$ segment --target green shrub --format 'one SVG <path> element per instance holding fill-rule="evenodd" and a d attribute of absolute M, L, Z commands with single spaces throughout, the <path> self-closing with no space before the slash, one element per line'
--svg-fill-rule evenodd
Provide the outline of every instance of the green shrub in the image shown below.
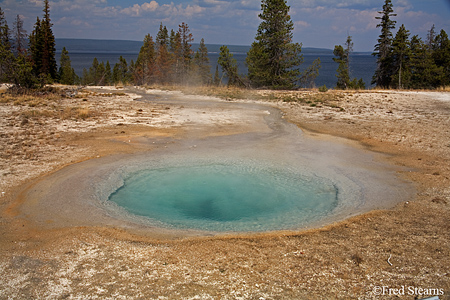
<path fill-rule="evenodd" d="M 327 92 L 328 91 L 328 87 L 327 89 L 326 85 L 322 85 L 324 86 L 319 87 L 319 92 Z"/>

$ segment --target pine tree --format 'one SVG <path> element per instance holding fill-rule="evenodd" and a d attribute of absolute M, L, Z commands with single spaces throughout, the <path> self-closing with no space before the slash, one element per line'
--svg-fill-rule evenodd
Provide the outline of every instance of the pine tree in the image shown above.
<path fill-rule="evenodd" d="M 377 67 L 374 75 L 372 81 L 372 83 L 377 85 L 378 87 L 387 88 L 389 87 L 391 78 L 393 72 L 392 67 L 392 45 L 393 35 L 391 31 L 395 26 L 396 21 L 390 19 L 397 15 L 393 13 L 393 6 L 391 0 L 385 0 L 385 4 L 383 6 L 383 11 L 377 12 L 383 16 L 375 18 L 382 21 L 377 26 L 377 28 L 381 28 L 381 33 L 378 39 L 378 44 L 375 45 L 375 50 L 373 55 L 377 57 Z"/>
<path fill-rule="evenodd" d="M 114 85 L 121 83 L 120 66 L 118 63 L 116 63 L 113 68 L 112 77 L 112 81 Z"/>
<path fill-rule="evenodd" d="M 435 41 L 436 35 L 435 29 L 435 25 L 433 24 L 430 30 L 429 30 L 427 34 L 427 38 L 426 42 L 428 47 L 429 47 L 430 51 L 434 50 L 433 49 L 433 45 Z"/>
<path fill-rule="evenodd" d="M 182 78 L 182 65 L 184 60 L 183 57 L 183 49 L 182 45 L 181 36 L 179 32 L 178 31 L 176 32 L 172 29 L 171 31 L 169 44 L 170 42 L 170 50 L 172 63 L 172 82 L 181 82 Z"/>
<path fill-rule="evenodd" d="M 268 87 L 272 85 L 272 75 L 268 66 L 268 62 L 269 58 L 268 54 L 265 50 L 262 43 L 257 41 L 254 41 L 251 46 L 246 58 L 246 62 L 248 69 L 248 77 L 252 86 L 257 87 Z M 266 68 L 263 67 L 266 66 Z"/>
<path fill-rule="evenodd" d="M 10 33 L 9 28 L 3 11 L 0 6 L 0 38 L 1 46 L 5 47 L 6 50 L 10 50 L 11 46 L 10 41 Z"/>
<path fill-rule="evenodd" d="M 103 61 L 98 65 L 96 76 L 96 80 L 97 78 L 96 84 L 100 86 L 104 86 L 105 84 L 105 72 L 106 74 L 105 65 Z"/>
<path fill-rule="evenodd" d="M 162 84 L 166 84 L 170 82 L 170 78 L 172 77 L 171 66 L 171 56 L 168 50 L 169 44 L 169 37 L 167 28 L 160 23 L 160 28 L 157 34 L 155 42 L 157 51 L 155 62 L 155 76 L 158 81 Z"/>
<path fill-rule="evenodd" d="M 408 83 L 410 78 L 409 65 L 409 61 L 411 54 L 410 44 L 409 39 L 409 32 L 402 23 L 393 41 L 393 49 L 392 51 L 393 65 L 395 69 L 395 73 L 393 74 L 391 82 L 393 86 L 402 89 L 404 85 L 408 86 Z"/>
<path fill-rule="evenodd" d="M 338 79 L 336 86 L 337 89 L 346 89 L 351 88 L 350 73 L 350 54 L 353 50 L 353 44 L 351 36 L 348 36 L 345 45 L 345 49 L 340 45 L 336 45 L 333 54 L 337 57 L 332 59 L 339 64 L 336 76 Z"/>
<path fill-rule="evenodd" d="M 423 40 L 416 35 L 412 37 L 410 42 L 411 46 L 411 60 L 410 64 L 411 72 L 411 80 L 410 87 L 414 88 L 423 89 L 428 89 L 435 88 L 441 85 L 444 75 L 444 68 L 436 65 L 428 46 Z"/>
<path fill-rule="evenodd" d="M 304 70 L 301 75 L 299 80 L 300 84 L 300 86 L 307 88 L 313 88 L 315 84 L 315 80 L 319 74 L 319 70 L 321 67 L 321 62 L 320 58 L 317 58 L 317 59 L 313 61 L 311 65 Z"/>
<path fill-rule="evenodd" d="M 203 38 L 202 38 L 199 45 L 199 48 L 196 53 L 194 59 L 194 64 L 196 67 L 196 72 L 199 78 L 201 84 L 206 84 L 210 82 L 211 78 L 210 67 L 208 55 L 208 51 Z"/>
<path fill-rule="evenodd" d="M 218 65 L 220 65 L 222 69 L 222 74 L 223 72 L 224 76 L 228 78 L 228 86 L 244 86 L 243 82 L 238 73 L 238 68 L 236 59 L 233 58 L 233 54 L 230 53 L 228 47 L 224 45 L 220 47 L 220 52 L 218 60 Z"/>
<path fill-rule="evenodd" d="M 444 75 L 442 81 L 440 85 L 442 86 L 446 86 L 450 85 L 450 42 L 449 38 L 447 34 L 444 30 L 441 30 L 439 34 L 435 38 L 433 45 L 433 52 L 432 56 L 436 65 L 439 67 L 442 67 Z"/>
<path fill-rule="evenodd" d="M 219 64 L 216 65 L 215 73 L 213 79 L 213 84 L 216 86 L 220 86 L 221 82 L 221 79 L 219 75 Z"/>
<path fill-rule="evenodd" d="M 348 65 L 348 54 L 346 50 L 340 45 L 336 45 L 334 50 L 333 53 L 337 58 L 333 58 L 333 61 L 339 63 L 336 76 L 338 79 L 336 84 L 336 88 L 339 89 L 345 89 L 349 88 L 350 83 L 350 79 Z"/>
<path fill-rule="evenodd" d="M 5 18 L 3 10 L 0 7 L 0 43 L 1 41 L 0 48 L 0 82 L 11 82 L 13 78 L 14 66 L 15 62 L 15 58 L 11 50 L 10 35 L 9 27 Z"/>
<path fill-rule="evenodd" d="M 351 81 L 350 70 L 350 57 L 353 50 L 353 46 L 352 37 L 348 36 L 345 44 L 345 48 L 340 45 L 336 45 L 333 54 L 338 57 L 332 59 L 339 64 L 336 76 L 338 79 L 336 86 L 337 89 L 365 89 L 365 84 L 361 77 L 358 81 L 355 77 Z"/>
<path fill-rule="evenodd" d="M 51 23 L 49 5 L 48 0 L 44 0 L 44 17 L 41 21 L 38 17 L 33 31 L 30 37 L 30 47 L 33 63 L 33 68 L 36 75 L 41 78 L 44 84 L 48 80 L 56 79 L 57 73 L 57 66 L 55 57 L 56 53 L 55 43 L 55 39 L 51 28 L 53 24 Z"/>
<path fill-rule="evenodd" d="M 135 66 L 134 71 L 134 75 L 135 83 L 139 85 L 142 84 L 150 84 L 152 79 L 155 66 L 154 67 L 155 61 L 155 45 L 152 36 L 149 34 L 147 34 L 144 39 L 143 45 L 140 50 Z"/>
<path fill-rule="evenodd" d="M 51 24 L 50 14 L 49 7 L 49 0 L 44 0 L 44 18 L 42 21 L 42 26 L 44 38 L 43 42 L 44 42 L 43 48 L 42 59 L 42 68 L 41 72 L 45 74 L 49 74 L 52 79 L 56 79 L 57 69 L 57 65 L 55 57 L 56 53 L 55 43 L 55 39 L 51 28 L 53 24 Z"/>
<path fill-rule="evenodd" d="M 159 47 L 164 45 L 167 46 L 169 45 L 169 36 L 168 32 L 167 27 L 160 23 L 159 31 L 158 31 L 155 42 L 156 42 L 158 48 Z"/>
<path fill-rule="evenodd" d="M 90 75 L 87 69 L 85 68 L 83 68 L 81 80 L 81 84 L 84 85 L 88 85 L 92 84 L 92 80 L 88 77 L 90 77 Z"/>
<path fill-rule="evenodd" d="M 75 83 L 76 79 L 76 75 L 74 70 L 71 66 L 71 61 L 69 56 L 69 52 L 67 51 L 65 47 L 63 47 L 63 49 L 61 53 L 60 62 L 60 66 L 58 74 L 60 84 L 72 85 Z"/>
<path fill-rule="evenodd" d="M 105 85 L 111 85 L 112 83 L 112 76 L 111 67 L 109 61 L 107 61 L 105 67 Z"/>
<path fill-rule="evenodd" d="M 42 68 L 42 58 L 43 40 L 43 36 L 41 27 L 42 23 L 38 16 L 32 32 L 29 37 L 29 47 L 31 55 L 31 59 L 33 63 L 33 72 L 37 77 L 41 73 L 40 71 Z"/>
<path fill-rule="evenodd" d="M 255 39 L 247 56 L 248 76 L 253 86 L 258 87 L 266 86 L 267 87 L 289 89 L 295 87 L 295 83 L 301 73 L 298 68 L 303 60 L 301 54 L 301 45 L 297 43 L 292 43 L 294 26 L 289 14 L 290 7 L 287 5 L 286 0 L 262 0 L 261 6 L 262 12 L 258 15 L 262 21 L 259 25 Z"/>
<path fill-rule="evenodd" d="M 133 81 L 133 75 L 135 71 L 135 64 L 133 58 L 132 60 L 131 58 L 130 63 L 128 67 L 127 78 L 127 83 L 132 83 Z"/>
<path fill-rule="evenodd" d="M 16 18 L 14 25 L 14 48 L 17 56 L 18 55 L 26 55 L 27 45 L 27 38 L 26 31 L 23 27 L 23 22 L 19 15 L 17 15 Z"/>
<path fill-rule="evenodd" d="M 345 49 L 340 45 L 335 46 L 334 55 L 338 57 L 332 59 L 339 64 L 336 77 L 338 78 L 337 85 L 336 87 L 339 89 L 346 89 L 351 87 L 350 74 L 350 55 L 353 50 L 353 44 L 351 36 L 348 36 L 345 45 Z"/>
<path fill-rule="evenodd" d="M 33 88 L 38 87 L 38 80 L 34 75 L 32 66 L 32 62 L 28 56 L 24 55 L 19 55 L 16 59 L 16 65 L 13 82 L 18 86 L 26 88 Z"/>
<path fill-rule="evenodd" d="M 100 64 L 97 58 L 95 56 L 94 58 L 91 67 L 89 68 L 89 72 L 90 84 L 95 85 L 99 85 L 99 66 Z"/>
<path fill-rule="evenodd" d="M 131 78 L 129 72 L 128 65 L 126 59 L 121 56 L 119 58 L 119 63 L 115 64 L 118 66 L 118 75 L 119 79 L 118 83 L 128 84 L 130 82 Z"/>
<path fill-rule="evenodd" d="M 182 55 L 181 66 L 181 79 L 182 83 L 186 81 L 189 70 L 191 66 L 191 63 L 193 55 L 193 51 L 191 48 L 191 43 L 194 41 L 192 33 L 190 31 L 188 24 L 187 24 L 183 22 L 182 23 L 179 27 L 178 33 L 179 33 L 181 40 L 181 51 Z"/>

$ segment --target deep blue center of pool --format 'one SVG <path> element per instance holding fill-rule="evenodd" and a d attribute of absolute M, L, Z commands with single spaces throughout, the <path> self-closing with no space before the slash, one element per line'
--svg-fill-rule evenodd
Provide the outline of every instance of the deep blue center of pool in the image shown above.
<path fill-rule="evenodd" d="M 125 178 L 123 186 L 109 196 L 109 200 L 123 208 L 129 213 L 144 217 L 151 223 L 158 226 L 181 229 L 195 229 L 211 231 L 265 231 L 297 228 L 318 220 L 330 214 L 337 204 L 337 189 L 330 180 L 314 176 L 306 176 L 298 172 L 266 167 L 258 167 L 240 164 L 208 164 L 199 165 L 150 169 L 134 173 Z"/>

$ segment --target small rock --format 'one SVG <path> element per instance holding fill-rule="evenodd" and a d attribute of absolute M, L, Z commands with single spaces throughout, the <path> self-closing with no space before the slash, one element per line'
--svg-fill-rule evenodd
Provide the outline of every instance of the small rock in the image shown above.
<path fill-rule="evenodd" d="M 447 201 L 445 199 L 438 197 L 437 197 L 433 199 L 432 198 L 431 202 L 439 204 L 447 204 Z"/>

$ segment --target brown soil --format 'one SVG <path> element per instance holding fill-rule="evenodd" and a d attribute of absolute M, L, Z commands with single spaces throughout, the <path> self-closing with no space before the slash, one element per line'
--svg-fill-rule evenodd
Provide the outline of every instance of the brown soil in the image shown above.
<path fill-rule="evenodd" d="M 222 117 L 191 128 L 179 120 L 189 114 L 184 108 L 132 101 L 137 95 L 118 93 L 112 96 L 96 91 L 83 94 L 77 98 L 37 101 L 0 101 L 1 146 L 0 169 L 1 214 L 0 221 L 0 299 L 244 299 L 396 299 L 419 299 L 434 295 L 450 300 L 450 93 L 376 91 L 372 92 L 279 92 L 266 103 L 281 108 L 289 120 L 297 124 L 312 137 L 330 139 L 328 135 L 343 137 L 358 141 L 368 149 L 389 154 L 386 159 L 393 164 L 409 167 L 399 175 L 414 182 L 418 191 L 416 197 L 389 210 L 375 211 L 318 229 L 301 232 L 282 232 L 256 235 L 189 238 L 178 240 L 164 240 L 136 235 L 115 228 L 75 227 L 42 230 L 17 212 L 21 201 L 20 193 L 33 180 L 70 164 L 95 157 L 146 150 L 154 147 L 139 142 L 141 138 L 177 139 L 190 130 L 203 128 L 202 135 L 239 133 L 238 118 Z M 201 114 L 214 114 L 212 109 Z M 265 95 L 272 92 L 260 91 Z"/>

